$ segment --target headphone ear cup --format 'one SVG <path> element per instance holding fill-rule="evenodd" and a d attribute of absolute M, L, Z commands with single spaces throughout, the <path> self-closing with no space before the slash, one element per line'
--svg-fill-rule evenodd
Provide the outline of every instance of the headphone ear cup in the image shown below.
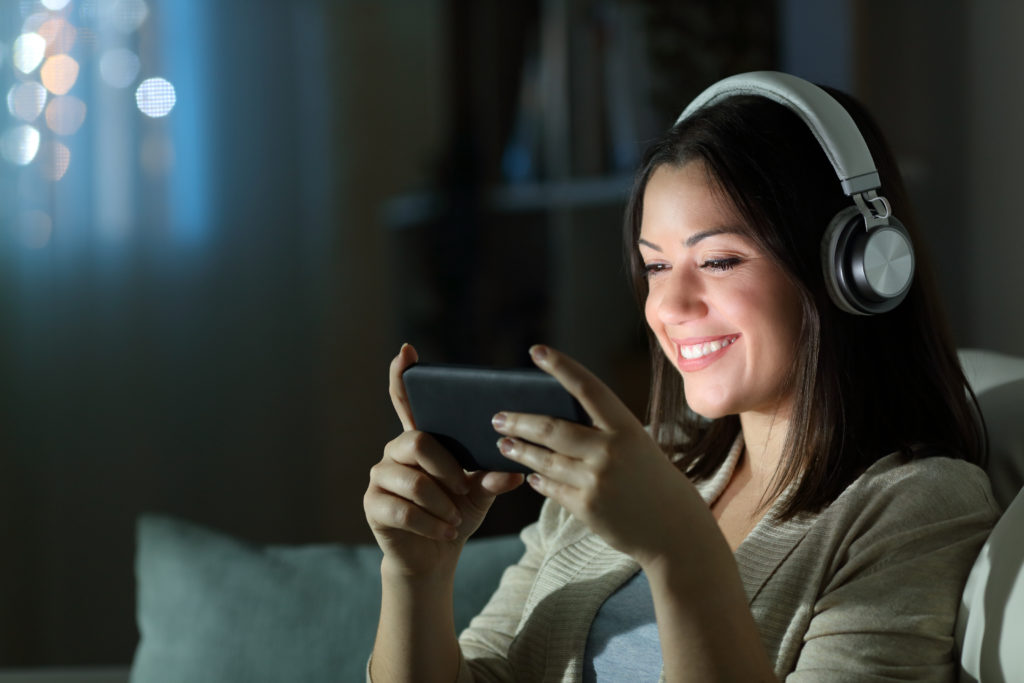
<path fill-rule="evenodd" d="M 835 215 L 825 232 L 822 242 L 822 265 L 826 287 L 834 303 L 842 310 L 850 314 L 869 315 L 886 312 L 893 309 L 905 298 L 913 279 L 915 261 L 911 242 L 905 227 L 896 219 L 890 217 L 887 223 L 866 231 L 861 213 L 856 206 L 850 206 Z"/>

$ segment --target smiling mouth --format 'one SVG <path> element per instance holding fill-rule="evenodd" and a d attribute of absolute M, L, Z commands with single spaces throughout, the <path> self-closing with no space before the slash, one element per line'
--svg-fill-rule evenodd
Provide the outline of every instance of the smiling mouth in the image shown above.
<path fill-rule="evenodd" d="M 696 360 L 715 353 L 732 344 L 738 339 L 738 335 L 717 340 L 691 345 L 679 345 L 679 351 L 680 355 L 683 359 L 690 360 Z"/>

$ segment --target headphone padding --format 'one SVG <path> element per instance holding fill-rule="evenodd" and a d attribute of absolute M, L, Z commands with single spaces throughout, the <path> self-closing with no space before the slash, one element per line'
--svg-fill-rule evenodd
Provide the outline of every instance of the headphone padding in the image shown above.
<path fill-rule="evenodd" d="M 856 206 L 849 206 L 842 210 L 833 217 L 823 235 L 821 245 L 821 260 L 826 288 L 834 304 L 847 313 L 858 315 L 869 315 L 867 311 L 860 310 L 846 295 L 845 288 L 840 285 L 841 278 L 840 265 L 837 261 L 836 255 L 840 249 L 844 249 L 848 242 L 850 233 L 862 225 L 860 214 Z"/>
<path fill-rule="evenodd" d="M 834 303 L 841 309 L 851 314 L 868 315 L 882 313 L 892 310 L 904 299 L 912 281 L 914 269 L 913 251 L 909 236 L 904 226 L 892 217 L 885 225 L 866 230 L 858 207 L 850 206 L 835 215 L 824 233 L 821 245 L 822 267 L 827 290 Z M 903 282 L 892 294 L 883 294 L 873 289 L 863 268 L 863 254 L 874 237 L 894 233 L 904 241 L 903 248 L 911 260 Z M 855 255 L 859 258 L 862 273 L 857 273 L 853 265 Z"/>

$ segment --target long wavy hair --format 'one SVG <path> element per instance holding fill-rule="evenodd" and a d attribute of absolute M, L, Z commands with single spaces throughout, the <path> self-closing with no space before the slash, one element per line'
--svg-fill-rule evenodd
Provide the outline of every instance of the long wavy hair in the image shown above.
<path fill-rule="evenodd" d="M 771 501 L 796 481 L 795 489 L 779 514 L 783 520 L 803 511 L 816 512 L 831 503 L 858 475 L 880 458 L 898 450 L 910 457 L 943 455 L 981 463 L 985 452 L 984 427 L 976 420 L 976 402 L 960 366 L 938 297 L 923 240 L 918 233 L 900 174 L 880 130 L 863 107 L 847 94 L 827 89 L 852 115 L 868 144 L 882 180 L 881 191 L 908 230 L 915 247 L 916 270 L 908 297 L 891 312 L 873 316 L 848 315 L 833 304 L 826 289 L 820 255 L 822 236 L 832 216 L 852 202 L 842 191 L 834 170 L 807 125 L 791 110 L 762 96 L 736 95 L 704 108 L 671 128 L 647 150 L 637 175 L 627 209 L 624 230 L 625 247 L 634 291 L 642 310 L 648 291 L 638 247 L 646 185 L 656 168 L 702 161 L 715 187 L 733 204 L 745 223 L 739 228 L 761 251 L 779 265 L 798 288 L 802 310 L 802 329 L 789 380 L 795 396 L 782 462 L 764 502 Z M 664 450 L 677 456 L 677 465 L 697 480 L 706 479 L 720 466 L 741 429 L 737 414 L 708 421 L 686 408 L 681 374 L 648 329 L 653 364 L 648 419 Z"/>

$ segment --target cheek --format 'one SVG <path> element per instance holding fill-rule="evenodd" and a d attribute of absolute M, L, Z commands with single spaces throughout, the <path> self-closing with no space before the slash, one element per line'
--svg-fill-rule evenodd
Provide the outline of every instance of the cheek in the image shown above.
<path fill-rule="evenodd" d="M 657 308 L 653 299 L 649 294 L 645 300 L 644 311 L 646 322 L 651 329 L 656 332 L 658 331 L 658 319 L 656 314 Z"/>
<path fill-rule="evenodd" d="M 658 314 L 658 307 L 655 298 L 648 296 L 645 302 L 644 312 L 647 325 L 654 334 L 660 345 L 667 355 L 671 356 L 671 344 L 669 341 L 663 325 Z"/>

